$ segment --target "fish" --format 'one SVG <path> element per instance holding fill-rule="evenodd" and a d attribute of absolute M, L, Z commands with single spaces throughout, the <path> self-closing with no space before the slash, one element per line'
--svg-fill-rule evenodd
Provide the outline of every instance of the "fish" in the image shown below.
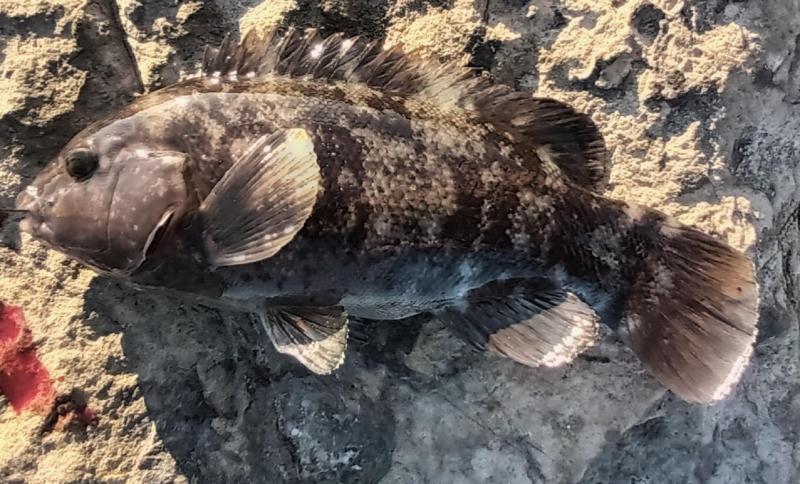
<path fill-rule="evenodd" d="M 759 292 L 753 263 L 743 252 L 658 210 L 605 197 L 611 158 L 600 129 L 590 116 L 561 101 L 518 90 L 457 63 L 439 62 L 381 41 L 291 28 L 283 32 L 226 36 L 219 46 L 206 48 L 198 74 L 142 96 L 81 130 L 17 197 L 15 209 L 26 213 L 20 228 L 48 246 L 102 273 L 141 289 L 156 290 L 256 316 L 279 353 L 291 356 L 315 374 L 331 374 L 344 362 L 351 321 L 394 321 L 417 315 L 435 316 L 469 347 L 536 368 L 567 365 L 597 341 L 601 323 L 611 329 L 661 385 L 689 403 L 716 403 L 731 393 L 749 363 L 757 335 Z"/>

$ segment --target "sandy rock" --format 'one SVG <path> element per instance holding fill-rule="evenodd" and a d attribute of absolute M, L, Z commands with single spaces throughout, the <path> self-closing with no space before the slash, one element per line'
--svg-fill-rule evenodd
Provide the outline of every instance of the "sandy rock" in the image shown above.
<path fill-rule="evenodd" d="M 517 87 L 562 100 L 593 116 L 613 153 L 609 195 L 658 207 L 751 253 L 757 262 L 762 296 L 760 337 L 755 357 L 733 396 L 712 408 L 687 405 L 665 392 L 609 331 L 592 350 L 565 368 L 534 370 L 468 350 L 437 322 L 418 319 L 361 328 L 365 342 L 353 345 L 342 370 L 327 378 L 316 377 L 272 350 L 260 328 L 250 319 L 127 289 L 68 261 L 18 233 L 15 215 L 0 219 L 0 300 L 23 307 L 39 354 L 59 395 L 79 390 L 98 417 L 97 425 L 61 432 L 43 432 L 44 415 L 24 411 L 18 415 L 0 396 L 0 480 L 7 482 L 485 482 L 508 483 L 636 482 L 785 483 L 798 481 L 800 402 L 798 303 L 800 296 L 800 136 L 800 7 L 793 1 L 605 0 L 197 0 L 182 2 L 143 0 L 0 0 L 0 204 L 9 205 L 20 188 L 79 129 L 137 96 L 196 71 L 203 44 L 218 42 L 226 32 L 294 25 L 387 39 L 441 60 L 461 60 Z"/>

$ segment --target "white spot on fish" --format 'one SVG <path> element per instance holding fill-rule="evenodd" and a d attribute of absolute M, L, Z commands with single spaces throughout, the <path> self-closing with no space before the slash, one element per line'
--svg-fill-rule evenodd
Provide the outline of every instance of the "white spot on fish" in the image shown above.
<path fill-rule="evenodd" d="M 475 267 L 467 260 L 463 260 L 459 266 L 459 282 L 453 289 L 453 297 L 456 299 L 464 298 L 469 290 L 473 289 L 476 272 Z"/>
<path fill-rule="evenodd" d="M 672 238 L 683 234 L 684 230 L 681 228 L 681 224 L 674 217 L 668 216 L 661 225 L 660 228 L 660 232 L 666 237 Z"/>
<path fill-rule="evenodd" d="M 515 248 L 520 249 L 524 249 L 528 247 L 530 243 L 530 235 L 523 232 L 515 233 L 510 235 L 511 241 Z"/>
<path fill-rule="evenodd" d="M 636 222 L 642 218 L 648 211 L 643 207 L 638 205 L 629 205 L 624 208 L 624 212 L 629 216 L 632 222 Z"/>
<path fill-rule="evenodd" d="M 321 42 L 314 45 L 309 53 L 310 57 L 314 59 L 315 59 L 319 58 L 322 54 L 324 49 L 323 50 L 323 45 Z"/>

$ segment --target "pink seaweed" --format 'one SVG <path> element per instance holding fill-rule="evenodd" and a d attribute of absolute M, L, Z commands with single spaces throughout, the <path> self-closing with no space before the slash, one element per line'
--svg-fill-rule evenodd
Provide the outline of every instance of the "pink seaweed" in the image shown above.
<path fill-rule="evenodd" d="M 52 406 L 55 399 L 55 393 L 48 371 L 39 358 L 21 308 L 4 304 L 0 300 L 0 391 L 9 401 L 18 415 L 24 410 L 29 410 L 39 413 L 47 413 Z"/>

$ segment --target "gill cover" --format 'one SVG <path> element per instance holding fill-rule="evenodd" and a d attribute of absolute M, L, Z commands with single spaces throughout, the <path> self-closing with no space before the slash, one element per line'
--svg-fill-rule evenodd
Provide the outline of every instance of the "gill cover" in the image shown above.
<path fill-rule="evenodd" d="M 188 197 L 183 174 L 185 155 L 180 152 L 135 150 L 126 149 L 119 153 L 116 166 L 120 166 L 109 210 L 107 225 L 107 248 L 103 258 L 106 262 L 106 268 L 114 272 L 130 273 L 144 261 L 148 250 L 159 232 L 165 229 L 175 213 Z"/>

